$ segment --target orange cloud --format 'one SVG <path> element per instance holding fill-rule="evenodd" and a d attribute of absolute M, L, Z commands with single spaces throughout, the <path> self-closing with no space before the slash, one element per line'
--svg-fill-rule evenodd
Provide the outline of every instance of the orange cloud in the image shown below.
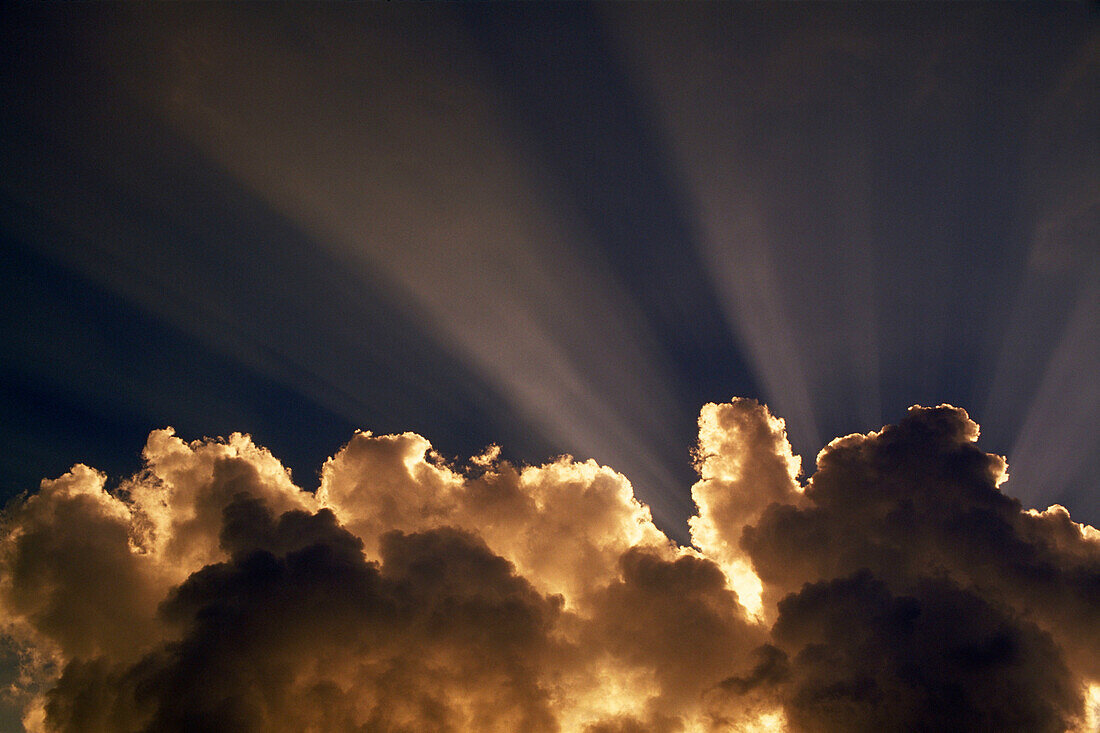
<path fill-rule="evenodd" d="M 357 434 L 325 464 L 317 492 L 301 491 L 274 457 L 242 435 L 186 443 L 167 429 L 149 435 L 143 470 L 108 492 L 104 476 L 81 464 L 4 509 L 0 550 L 0 615 L 6 640 L 21 650 L 23 667 L 11 696 L 22 706 L 28 731 L 244 730 L 269 731 L 681 731 L 992 727 L 1001 730 L 1063 730 L 1090 725 L 1100 660 L 1100 533 L 1073 522 L 1062 507 L 1030 513 L 999 491 L 1006 463 L 976 447 L 977 427 L 958 407 L 913 408 L 898 425 L 830 442 L 804 487 L 781 421 L 754 401 L 736 400 L 701 411 L 691 548 L 678 546 L 659 530 L 623 475 L 593 462 L 564 457 L 542 466 L 511 466 L 494 447 L 460 467 L 442 460 L 422 436 Z"/>

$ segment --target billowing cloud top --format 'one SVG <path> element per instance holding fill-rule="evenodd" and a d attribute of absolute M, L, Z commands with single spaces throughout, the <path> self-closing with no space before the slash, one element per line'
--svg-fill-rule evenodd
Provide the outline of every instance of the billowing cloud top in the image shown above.
<path fill-rule="evenodd" d="M 21 664 L 8 695 L 31 731 L 626 731 L 1090 730 L 1100 697 L 1100 532 L 1073 522 L 1062 507 L 1028 512 L 997 488 L 1007 475 L 1006 462 L 977 448 L 978 428 L 962 409 L 913 407 L 898 425 L 830 442 L 804 486 L 782 422 L 751 400 L 735 400 L 701 411 L 691 548 L 676 545 L 657 528 L 625 477 L 606 467 L 565 457 L 539 467 L 513 467 L 495 446 L 463 465 L 446 463 L 421 436 L 357 434 L 325 464 L 317 492 L 302 491 L 272 455 L 241 434 L 186 443 L 169 429 L 152 432 L 144 451 L 145 469 L 108 492 L 103 475 L 82 465 L 7 505 L 0 528 L 0 612 L 6 641 Z"/>

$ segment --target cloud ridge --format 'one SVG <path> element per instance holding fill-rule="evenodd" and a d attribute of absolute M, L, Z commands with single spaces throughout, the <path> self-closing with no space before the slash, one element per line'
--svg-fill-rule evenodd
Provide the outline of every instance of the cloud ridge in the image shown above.
<path fill-rule="evenodd" d="M 1007 462 L 978 448 L 978 427 L 960 407 L 912 407 L 897 425 L 836 439 L 823 449 L 804 484 L 782 422 L 756 401 L 736 399 L 701 409 L 690 547 L 679 546 L 661 532 L 625 477 L 610 468 L 564 456 L 540 466 L 514 466 L 493 446 L 462 464 L 441 458 L 420 435 L 358 433 L 323 466 L 318 490 L 302 491 L 274 456 L 242 434 L 185 442 L 167 428 L 149 434 L 142 470 L 108 491 L 105 476 L 82 464 L 7 505 L 0 524 L 0 623 L 6 643 L 18 651 L 19 671 L 7 694 L 30 731 L 579 731 L 583 732 L 764 730 L 823 731 L 906 729 L 1086 730 L 1096 725 L 1100 656 L 1100 532 L 1072 521 L 1064 507 L 1027 511 L 998 488 L 1007 476 Z"/>

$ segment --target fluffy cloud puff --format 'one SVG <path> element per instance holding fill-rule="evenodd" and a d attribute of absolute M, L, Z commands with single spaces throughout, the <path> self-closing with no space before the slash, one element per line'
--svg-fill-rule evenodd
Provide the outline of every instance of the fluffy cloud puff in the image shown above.
<path fill-rule="evenodd" d="M 824 449 L 804 486 L 780 420 L 754 401 L 737 400 L 701 411 L 691 547 L 679 547 L 659 531 L 623 476 L 608 468 L 566 457 L 539 467 L 513 467 L 493 447 L 462 466 L 447 464 L 421 436 L 359 433 L 325 465 L 317 492 L 300 491 L 275 458 L 242 435 L 186 443 L 167 430 L 150 434 L 143 471 L 108 492 L 103 475 L 81 465 L 7 506 L 0 529 L 0 609 L 6 643 L 19 650 L 23 666 L 13 691 L 29 730 L 104 731 L 627 731 L 970 729 L 1053 731 L 1088 728 L 1087 692 L 1100 678 L 1100 533 L 1073 522 L 1062 507 L 1030 512 L 999 491 L 1007 465 L 977 448 L 978 427 L 957 407 L 913 408 L 897 426 L 835 440 Z"/>

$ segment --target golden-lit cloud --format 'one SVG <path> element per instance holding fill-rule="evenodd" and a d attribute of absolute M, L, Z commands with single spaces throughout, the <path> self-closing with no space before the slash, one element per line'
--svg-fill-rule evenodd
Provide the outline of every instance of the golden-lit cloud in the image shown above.
<path fill-rule="evenodd" d="M 25 727 L 35 731 L 351 731 L 574 731 L 578 732 L 922 729 L 1083 730 L 1094 721 L 1100 670 L 1100 532 L 1073 522 L 1063 507 L 1029 512 L 999 490 L 1007 464 L 977 447 L 978 427 L 958 407 L 912 408 L 899 424 L 832 441 L 804 485 L 781 420 L 750 399 L 702 408 L 690 548 L 677 545 L 656 526 L 626 477 L 607 467 L 565 456 L 541 466 L 512 466 L 495 445 L 464 463 L 448 462 L 422 436 L 357 434 L 324 465 L 316 492 L 299 489 L 275 457 L 243 435 L 186 442 L 165 429 L 148 436 L 144 470 L 108 490 L 105 476 L 82 464 L 5 507 L 0 537 L 0 619 L 23 665 L 9 697 L 22 707 Z"/>

